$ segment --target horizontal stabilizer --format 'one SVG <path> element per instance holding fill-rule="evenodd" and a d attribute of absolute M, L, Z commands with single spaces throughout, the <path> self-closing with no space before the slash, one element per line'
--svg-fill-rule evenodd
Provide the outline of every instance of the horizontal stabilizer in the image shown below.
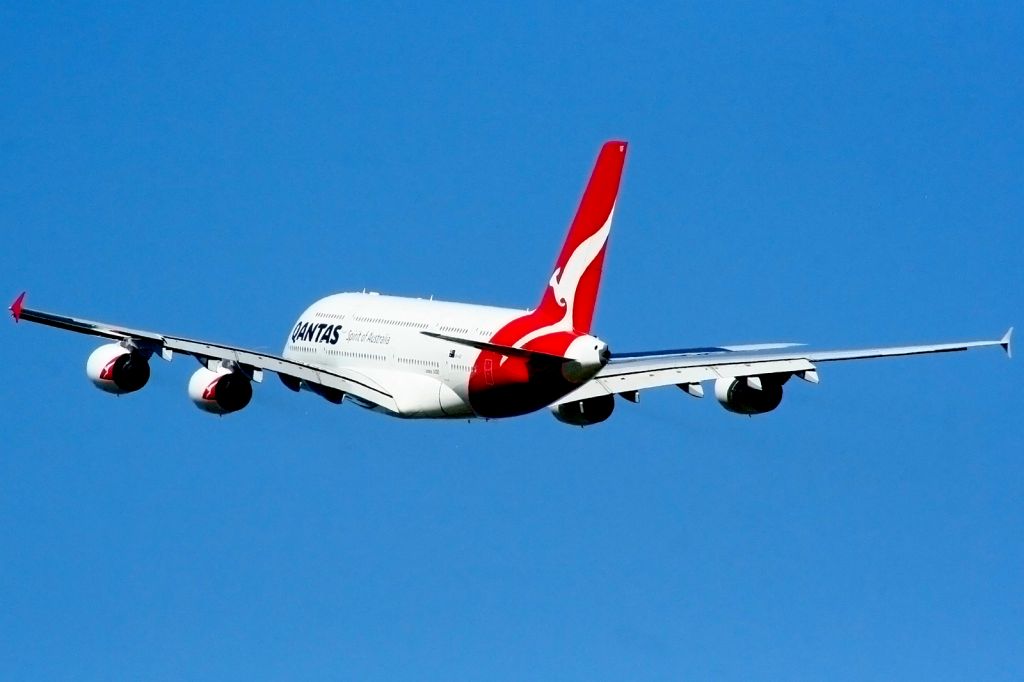
<path fill-rule="evenodd" d="M 1012 347 L 1011 343 L 1012 339 L 1013 327 L 1011 326 L 1004 335 L 1000 341 L 1000 345 L 1007 354 L 1008 358 L 1012 358 Z"/>
<path fill-rule="evenodd" d="M 570 358 L 552 354 L 482 341 L 457 337 L 426 331 L 420 331 L 423 335 L 433 338 L 478 349 L 478 350 L 495 352 L 507 356 L 528 359 L 539 359 L 557 363 L 568 362 Z"/>

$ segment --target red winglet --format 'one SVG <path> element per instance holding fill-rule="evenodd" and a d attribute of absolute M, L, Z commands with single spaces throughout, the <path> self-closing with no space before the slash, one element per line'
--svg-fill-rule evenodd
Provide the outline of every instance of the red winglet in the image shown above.
<path fill-rule="evenodd" d="M 22 292 L 12 304 L 9 308 L 16 323 L 20 321 L 21 314 L 23 309 L 23 303 L 27 292 Z"/>

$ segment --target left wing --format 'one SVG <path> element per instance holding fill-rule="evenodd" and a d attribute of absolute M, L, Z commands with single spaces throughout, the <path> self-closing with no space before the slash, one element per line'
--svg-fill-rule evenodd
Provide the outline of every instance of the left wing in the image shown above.
<path fill-rule="evenodd" d="M 681 353 L 659 352 L 613 355 L 609 362 L 593 379 L 560 400 L 557 404 L 569 403 L 600 396 L 618 394 L 634 401 L 639 390 L 675 385 L 696 397 L 704 396 L 701 382 L 723 378 L 746 378 L 751 388 L 760 389 L 760 376 L 780 375 L 787 379 L 793 375 L 813 383 L 819 382 L 815 363 L 963 351 L 973 348 L 1000 346 L 1010 357 L 1012 326 L 1001 339 L 997 340 L 839 350 L 814 351 L 802 349 L 777 352 L 730 350 L 735 347 L 696 349 Z"/>
<path fill-rule="evenodd" d="M 60 315 L 24 307 L 25 294 L 23 292 L 9 308 L 16 322 L 28 321 L 79 333 L 117 340 L 132 347 L 159 355 L 169 361 L 175 353 L 192 356 L 205 365 L 222 361 L 234 363 L 255 381 L 259 381 L 263 370 L 276 372 L 286 385 L 297 391 L 299 380 L 345 393 L 396 413 L 400 410 L 393 396 L 375 380 L 359 372 L 347 369 L 327 369 L 311 364 L 299 362 L 252 350 L 125 327 L 117 325 Z"/>

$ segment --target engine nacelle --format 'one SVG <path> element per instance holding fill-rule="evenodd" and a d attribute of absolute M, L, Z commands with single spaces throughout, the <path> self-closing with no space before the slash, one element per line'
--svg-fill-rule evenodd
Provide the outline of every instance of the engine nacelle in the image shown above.
<path fill-rule="evenodd" d="M 734 413 L 747 415 L 760 414 L 771 411 L 778 407 L 783 397 L 783 389 L 782 385 L 788 377 L 786 374 L 783 378 L 776 375 L 760 376 L 761 390 L 749 386 L 745 377 L 737 378 L 718 378 L 715 383 L 715 396 L 719 403 L 727 410 Z"/>
<path fill-rule="evenodd" d="M 127 348 L 115 342 L 101 346 L 92 352 L 87 361 L 86 373 L 97 388 L 117 395 L 134 392 L 142 388 L 150 379 L 149 354 Z"/>
<path fill-rule="evenodd" d="M 202 410 L 215 414 L 221 415 L 239 411 L 248 405 L 253 395 L 251 380 L 242 373 L 225 368 L 215 371 L 203 367 L 196 371 L 190 379 L 188 388 L 189 398 Z"/>
<path fill-rule="evenodd" d="M 613 395 L 606 395 L 560 404 L 549 409 L 558 421 L 575 426 L 586 426 L 602 422 L 608 419 L 614 410 L 615 403 Z"/>

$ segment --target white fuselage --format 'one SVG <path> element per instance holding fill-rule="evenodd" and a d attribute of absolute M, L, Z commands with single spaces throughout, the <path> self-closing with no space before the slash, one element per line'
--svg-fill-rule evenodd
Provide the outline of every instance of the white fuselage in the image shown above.
<path fill-rule="evenodd" d="M 344 369 L 357 372 L 371 384 L 387 387 L 398 403 L 401 417 L 466 418 L 476 416 L 469 402 L 469 380 L 480 350 L 427 336 L 424 331 L 487 342 L 502 327 L 528 311 L 442 301 L 381 295 L 374 293 L 340 293 L 320 299 L 306 309 L 292 328 L 283 351 L 283 358 L 331 369 Z M 375 408 L 352 399 L 361 406 Z"/>

